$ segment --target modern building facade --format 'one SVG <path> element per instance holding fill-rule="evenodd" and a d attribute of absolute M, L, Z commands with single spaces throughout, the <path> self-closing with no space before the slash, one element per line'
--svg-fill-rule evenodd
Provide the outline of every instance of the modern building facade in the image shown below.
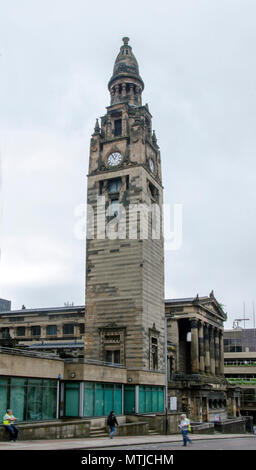
<path fill-rule="evenodd" d="M 10 311 L 11 309 L 11 301 L 4 299 L 0 299 L 0 312 L 5 311 Z"/>
<path fill-rule="evenodd" d="M 254 328 L 250 329 L 242 328 L 234 328 L 229 330 L 225 330 L 224 339 L 224 349 L 225 353 L 246 352 L 256 352 L 256 329 Z"/>
<path fill-rule="evenodd" d="M 224 330 L 224 366 L 225 376 L 229 384 L 231 385 L 240 387 L 241 393 L 241 414 L 246 415 L 253 416 L 254 423 L 256 423 L 256 330 L 254 329 L 233 328 L 232 330 Z"/>

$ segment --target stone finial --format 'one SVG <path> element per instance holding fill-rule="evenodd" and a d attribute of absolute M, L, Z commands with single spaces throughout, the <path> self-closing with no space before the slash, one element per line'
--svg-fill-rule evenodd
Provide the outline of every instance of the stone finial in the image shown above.
<path fill-rule="evenodd" d="M 122 39 L 125 46 L 127 46 L 129 41 L 129 38 L 127 37 L 123 37 Z"/>
<path fill-rule="evenodd" d="M 97 117 L 95 126 L 94 131 L 96 133 L 100 133 L 100 128 L 98 119 Z"/>
<path fill-rule="evenodd" d="M 152 140 L 153 144 L 157 144 L 157 140 L 155 132 L 155 130 L 153 130 Z"/>

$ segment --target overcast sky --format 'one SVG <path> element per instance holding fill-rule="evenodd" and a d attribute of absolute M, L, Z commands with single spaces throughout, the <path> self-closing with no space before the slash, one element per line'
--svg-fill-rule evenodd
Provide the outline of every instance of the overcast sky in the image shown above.
<path fill-rule="evenodd" d="M 68 301 L 81 305 L 85 299 L 85 241 L 76 239 L 73 229 L 78 220 L 74 209 L 86 200 L 86 180 L 90 139 L 96 118 L 103 115 L 109 103 L 108 82 L 124 36 L 128 36 L 145 84 L 143 103 L 148 103 L 162 156 L 164 199 L 172 207 L 176 204 L 183 205 L 183 243 L 179 250 L 165 252 L 165 295 L 167 299 L 209 294 L 212 288 L 218 301 L 223 304 L 229 318 L 225 327 L 231 327 L 234 319 L 243 318 L 243 301 L 247 318 L 251 319 L 245 326 L 252 327 L 252 302 L 256 304 L 255 281 L 255 233 L 256 219 L 255 202 L 256 96 L 255 29 L 256 0 L 132 0 L 128 2 L 75 0 L 10 0 L 2 3 L 0 16 L 0 131 L 1 168 L 0 263 L 0 297 L 10 299 L 13 308 L 59 306 Z"/>

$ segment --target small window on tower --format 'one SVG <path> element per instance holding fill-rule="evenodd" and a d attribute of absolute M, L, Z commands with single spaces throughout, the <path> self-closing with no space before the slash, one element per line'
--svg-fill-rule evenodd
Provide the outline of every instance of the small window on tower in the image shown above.
<path fill-rule="evenodd" d="M 153 370 L 157 370 L 158 368 L 158 342 L 157 338 L 152 337 L 151 340 L 151 367 Z"/>
<path fill-rule="evenodd" d="M 117 178 L 119 179 L 114 179 L 109 181 L 108 188 L 108 192 L 111 194 L 115 193 L 119 193 L 120 189 L 122 185 L 122 181 L 121 178 Z"/>
<path fill-rule="evenodd" d="M 121 136 L 122 134 L 122 120 L 120 119 L 118 119 L 114 121 L 114 134 L 117 138 L 117 136 Z"/>
<path fill-rule="evenodd" d="M 105 355 L 106 361 L 107 363 L 118 364 L 120 364 L 120 350 L 107 350 L 106 353 L 106 357 Z"/>

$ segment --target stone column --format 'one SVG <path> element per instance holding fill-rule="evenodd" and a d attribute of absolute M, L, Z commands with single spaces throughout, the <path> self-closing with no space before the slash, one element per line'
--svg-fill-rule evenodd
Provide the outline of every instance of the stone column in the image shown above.
<path fill-rule="evenodd" d="M 130 100 L 133 105 L 135 100 L 134 86 L 133 84 L 130 84 Z"/>
<path fill-rule="evenodd" d="M 210 334 L 209 338 L 210 346 L 210 370 L 212 375 L 215 375 L 215 344 L 214 331 L 214 327 L 211 326 L 210 329 Z"/>
<path fill-rule="evenodd" d="M 209 336 L 209 324 L 205 324 L 204 332 L 205 344 L 205 370 L 206 374 L 210 374 L 210 353 Z"/>
<path fill-rule="evenodd" d="M 219 375 L 220 371 L 219 372 L 220 366 L 220 359 L 219 342 L 219 330 L 217 329 L 214 330 L 215 348 L 215 374 L 218 375 Z"/>
<path fill-rule="evenodd" d="M 199 372 L 199 354 L 198 333 L 198 321 L 194 319 L 192 320 L 191 321 L 191 373 L 194 374 Z"/>
<path fill-rule="evenodd" d="M 224 348 L 223 331 L 221 330 L 219 331 L 219 335 L 220 353 L 220 375 L 224 376 Z"/>
<path fill-rule="evenodd" d="M 205 371 L 205 351 L 204 332 L 204 327 L 203 322 L 200 321 L 199 324 L 199 329 L 198 333 L 199 339 L 199 367 L 200 373 L 204 373 Z"/>
<path fill-rule="evenodd" d="M 126 94 L 126 84 L 124 83 L 122 83 L 122 96 L 125 96 Z"/>
<path fill-rule="evenodd" d="M 115 95 L 115 89 L 116 88 L 112 87 L 110 92 L 111 96 L 111 104 L 113 104 Z"/>
<path fill-rule="evenodd" d="M 114 87 L 115 91 L 115 102 L 117 102 L 119 97 L 119 85 L 117 85 Z"/>

